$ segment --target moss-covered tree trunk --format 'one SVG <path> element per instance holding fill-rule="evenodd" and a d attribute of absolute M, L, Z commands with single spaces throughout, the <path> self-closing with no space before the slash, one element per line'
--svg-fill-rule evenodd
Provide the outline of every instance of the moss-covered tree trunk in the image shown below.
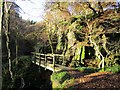
<path fill-rule="evenodd" d="M 105 61 L 105 59 L 103 55 L 102 54 L 99 49 L 99 44 L 98 46 L 94 40 L 93 41 L 90 35 L 89 39 L 91 44 L 93 44 L 95 50 L 95 54 L 98 59 L 101 60 L 101 61 L 98 66 L 100 68 L 101 63 L 102 65 L 102 69 L 104 69 Z"/>
<path fill-rule="evenodd" d="M 49 27 L 48 28 L 48 38 L 51 49 L 53 55 L 54 53 L 53 46 L 52 43 L 51 36 L 50 32 L 51 34 L 50 28 L 50 24 L 48 22 Z"/>
<path fill-rule="evenodd" d="M 58 38 L 57 42 L 56 51 L 59 52 L 63 51 L 64 46 L 63 42 L 62 42 L 64 38 L 63 39 L 63 35 L 62 32 L 59 32 L 58 34 Z"/>
<path fill-rule="evenodd" d="M 85 47 L 80 44 L 82 43 L 78 43 L 75 45 L 75 49 L 73 58 L 71 64 L 71 66 L 75 66 L 73 65 L 78 66 L 85 63 L 83 61 L 83 60 L 85 57 Z"/>

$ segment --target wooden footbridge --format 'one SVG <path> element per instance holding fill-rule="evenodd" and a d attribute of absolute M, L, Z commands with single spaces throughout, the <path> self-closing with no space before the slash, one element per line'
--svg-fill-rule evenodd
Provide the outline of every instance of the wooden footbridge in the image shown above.
<path fill-rule="evenodd" d="M 46 69 L 50 70 L 54 72 L 62 70 L 67 70 L 72 68 L 68 67 L 67 67 L 64 65 L 65 59 L 64 55 L 60 54 L 45 54 L 32 52 L 32 54 L 34 58 L 34 60 L 32 62 Z"/>

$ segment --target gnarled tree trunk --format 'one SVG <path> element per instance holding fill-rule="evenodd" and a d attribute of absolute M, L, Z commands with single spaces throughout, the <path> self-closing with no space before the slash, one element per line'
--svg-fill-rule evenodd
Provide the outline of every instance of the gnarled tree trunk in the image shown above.
<path fill-rule="evenodd" d="M 10 33 L 9 29 L 10 15 L 10 11 L 12 4 L 12 2 L 8 7 L 6 0 L 3 5 L 5 9 L 5 16 L 4 14 L 5 18 L 5 28 L 6 42 L 6 46 L 8 54 L 9 68 L 10 75 L 12 80 L 13 80 L 13 76 L 12 67 L 11 55 L 10 44 Z"/>
<path fill-rule="evenodd" d="M 2 19 L 3 15 L 3 0 L 0 0 L 0 90 L 2 89 L 2 81 L 1 83 L 2 79 L 2 44 L 1 46 L 2 42 L 2 27 L 3 17 Z"/>

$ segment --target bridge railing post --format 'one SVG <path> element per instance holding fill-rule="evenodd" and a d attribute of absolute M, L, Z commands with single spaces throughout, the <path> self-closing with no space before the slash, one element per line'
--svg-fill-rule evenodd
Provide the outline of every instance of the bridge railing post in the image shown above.
<path fill-rule="evenodd" d="M 36 53 L 34 53 L 35 59 L 34 63 L 36 64 L 36 60 L 37 62 L 36 57 Z"/>
<path fill-rule="evenodd" d="M 45 57 L 45 71 L 47 67 L 47 58 L 45 54 L 44 53 Z"/>
<path fill-rule="evenodd" d="M 63 65 L 65 62 L 65 58 L 63 54 Z"/>
<path fill-rule="evenodd" d="M 65 66 L 65 62 L 66 64 L 65 59 L 64 53 L 62 57 L 63 58 L 62 61 L 62 65 Z"/>
<path fill-rule="evenodd" d="M 55 72 L 55 55 L 53 53 L 53 72 Z"/>
<path fill-rule="evenodd" d="M 41 72 L 40 68 L 41 62 L 41 55 L 39 55 L 39 72 Z"/>

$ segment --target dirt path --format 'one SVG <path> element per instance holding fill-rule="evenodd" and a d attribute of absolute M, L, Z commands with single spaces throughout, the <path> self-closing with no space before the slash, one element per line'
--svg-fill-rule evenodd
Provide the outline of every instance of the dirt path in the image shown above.
<path fill-rule="evenodd" d="M 109 72 L 98 72 L 90 74 L 85 74 L 81 72 L 73 70 L 67 72 L 71 73 L 70 74 L 75 80 L 74 84 L 70 85 L 68 85 L 65 87 L 69 89 L 68 90 L 71 88 L 74 88 L 74 90 L 78 89 L 76 90 L 78 90 L 82 88 L 89 88 L 93 90 L 97 89 L 100 88 L 98 89 L 105 88 L 110 90 L 110 89 L 114 90 L 112 89 L 119 90 L 120 90 L 120 76 L 119 78 L 120 74 L 120 73 L 116 74 L 113 74 Z M 93 88 L 95 89 L 92 89 Z"/>

